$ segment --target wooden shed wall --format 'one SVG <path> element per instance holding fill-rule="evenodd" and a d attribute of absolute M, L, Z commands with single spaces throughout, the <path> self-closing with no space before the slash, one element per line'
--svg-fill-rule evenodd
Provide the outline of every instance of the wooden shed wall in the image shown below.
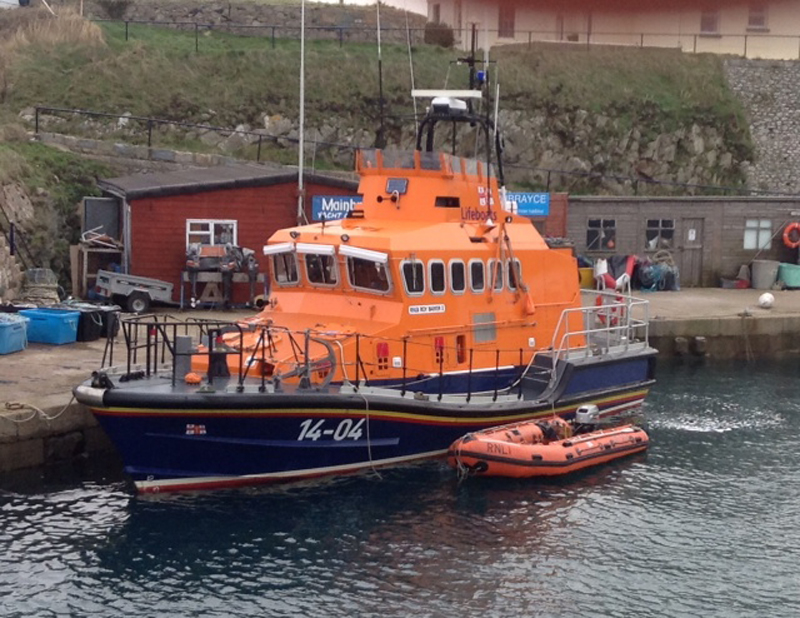
<path fill-rule="evenodd" d="M 266 270 L 261 248 L 277 229 L 296 225 L 297 187 L 293 182 L 267 186 L 243 188 L 138 199 L 131 201 L 130 238 L 130 272 L 135 275 L 156 278 L 175 284 L 174 301 L 179 299 L 182 272 L 186 261 L 186 219 L 230 219 L 238 221 L 238 245 L 255 250 L 262 272 Z M 311 220 L 311 195 L 353 195 L 352 191 L 319 184 L 306 184 L 306 213 Z M 247 300 L 250 288 L 245 284 L 234 285 L 234 303 Z"/>

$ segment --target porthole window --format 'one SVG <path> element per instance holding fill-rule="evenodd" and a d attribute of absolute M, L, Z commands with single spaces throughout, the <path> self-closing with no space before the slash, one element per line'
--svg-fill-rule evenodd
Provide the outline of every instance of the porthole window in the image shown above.
<path fill-rule="evenodd" d="M 489 270 L 491 277 L 489 284 L 493 286 L 494 291 L 501 291 L 504 286 L 504 270 L 502 261 L 493 259 L 489 261 Z"/>
<path fill-rule="evenodd" d="M 464 262 L 458 260 L 450 261 L 450 283 L 451 291 L 455 294 L 463 294 L 466 288 L 466 270 Z"/>
<path fill-rule="evenodd" d="M 479 293 L 485 290 L 485 278 L 484 263 L 479 260 L 471 260 L 469 264 L 470 274 L 470 288 L 472 292 Z"/>
<path fill-rule="evenodd" d="M 404 261 L 401 266 L 406 293 L 411 296 L 418 296 L 422 294 L 425 288 L 424 267 L 423 262 L 417 260 L 412 261 Z"/>
<path fill-rule="evenodd" d="M 429 261 L 429 274 L 430 290 L 432 294 L 439 295 L 443 294 L 446 290 L 446 284 L 445 265 L 442 261 L 436 260 Z"/>

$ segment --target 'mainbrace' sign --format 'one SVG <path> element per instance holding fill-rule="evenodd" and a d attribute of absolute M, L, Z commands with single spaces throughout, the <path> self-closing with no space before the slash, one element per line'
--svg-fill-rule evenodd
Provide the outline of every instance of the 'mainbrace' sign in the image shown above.
<path fill-rule="evenodd" d="M 506 201 L 511 204 L 511 210 L 522 216 L 549 216 L 550 197 L 550 193 L 506 192 Z"/>
<path fill-rule="evenodd" d="M 346 218 L 349 212 L 362 203 L 362 196 L 312 196 L 312 217 L 314 221 L 327 220 L 333 220 Z"/>

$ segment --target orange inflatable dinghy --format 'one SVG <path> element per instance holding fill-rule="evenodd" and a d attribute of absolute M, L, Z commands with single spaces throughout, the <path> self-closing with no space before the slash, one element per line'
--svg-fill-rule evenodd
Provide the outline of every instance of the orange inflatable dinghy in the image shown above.
<path fill-rule="evenodd" d="M 473 475 L 490 476 L 501 476 L 519 478 L 562 475 L 646 450 L 649 445 L 649 437 L 644 430 L 635 425 L 630 424 L 573 434 L 572 424 L 558 417 L 542 421 L 530 421 L 496 427 L 468 434 L 454 442 L 448 450 L 447 459 L 450 466 Z"/>

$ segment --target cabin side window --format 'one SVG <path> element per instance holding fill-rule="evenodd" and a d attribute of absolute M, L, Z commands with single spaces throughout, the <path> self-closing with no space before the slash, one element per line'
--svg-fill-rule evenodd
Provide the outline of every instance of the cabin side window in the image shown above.
<path fill-rule="evenodd" d="M 347 264 L 348 276 L 350 284 L 353 288 L 375 292 L 387 292 L 390 288 L 388 272 L 384 264 L 370 260 L 356 257 L 347 257 Z"/>
<path fill-rule="evenodd" d="M 423 261 L 415 260 L 413 261 L 404 261 L 401 266 L 406 293 L 410 296 L 418 296 L 422 294 L 425 288 L 424 269 Z"/>
<path fill-rule="evenodd" d="M 464 262 L 457 260 L 450 261 L 450 288 L 453 294 L 463 294 L 466 288 L 466 270 Z"/>
<path fill-rule="evenodd" d="M 276 282 L 280 285 L 293 285 L 298 283 L 299 279 L 297 264 L 296 254 L 288 251 L 286 252 L 278 253 L 272 256 L 273 266 L 273 275 Z"/>
<path fill-rule="evenodd" d="M 514 291 L 519 287 L 518 278 L 522 278 L 521 269 L 521 264 L 519 259 L 507 259 L 507 285 L 510 290 Z"/>
<path fill-rule="evenodd" d="M 441 261 L 437 260 L 433 260 L 428 263 L 429 271 L 430 292 L 436 295 L 441 295 L 445 293 L 446 289 L 446 283 L 445 264 Z"/>
<path fill-rule="evenodd" d="M 489 262 L 489 272 L 491 278 L 489 284 L 493 286 L 494 291 L 502 291 L 504 284 L 504 273 L 503 262 L 500 260 L 491 259 Z"/>
<path fill-rule="evenodd" d="M 334 255 L 314 254 L 310 253 L 305 255 L 306 276 L 309 282 L 313 284 L 328 285 L 334 286 L 338 281 L 338 271 Z"/>
<path fill-rule="evenodd" d="M 483 292 L 485 288 L 485 274 L 483 261 L 478 260 L 471 260 L 469 264 L 470 280 L 470 288 L 472 292 L 477 293 Z"/>

